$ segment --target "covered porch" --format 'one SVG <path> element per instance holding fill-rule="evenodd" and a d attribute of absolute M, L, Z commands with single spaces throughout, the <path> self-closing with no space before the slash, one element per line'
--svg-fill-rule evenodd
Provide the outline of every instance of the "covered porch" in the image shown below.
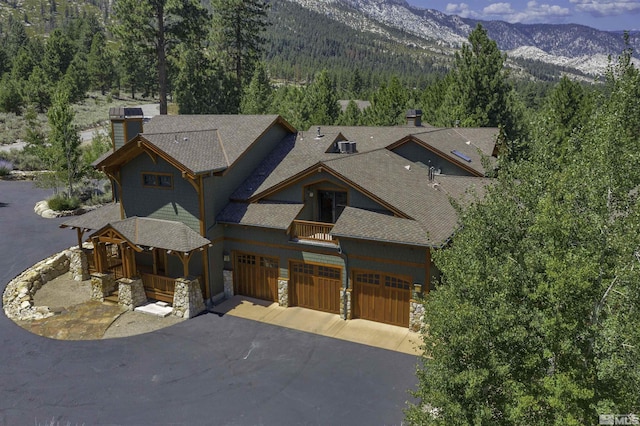
<path fill-rule="evenodd" d="M 142 281 L 146 298 L 163 301 L 173 305 L 176 285 L 180 280 L 198 283 L 201 297 L 208 298 L 208 293 L 206 263 L 202 261 L 210 244 L 209 240 L 201 236 L 183 223 L 158 219 L 134 217 L 120 220 L 120 206 L 116 203 L 71 219 L 65 222 L 60 226 L 76 229 L 78 236 L 78 245 L 85 252 L 89 273 L 100 275 L 108 275 L 113 282 L 123 279 L 138 279 Z M 106 286 L 105 292 L 117 291 L 115 284 Z M 89 231 L 94 231 L 84 243 L 83 236 Z M 203 258 L 193 255 L 203 253 Z M 197 261 L 192 263 L 194 256 Z"/>
<path fill-rule="evenodd" d="M 208 248 L 211 242 L 180 222 L 148 218 L 133 217 L 106 225 L 92 234 L 89 238 L 93 244 L 93 262 L 97 273 L 113 273 L 115 277 L 131 279 L 141 278 L 147 298 L 173 303 L 176 280 L 180 279 L 192 281 L 198 280 L 203 297 L 206 297 L 206 286 L 204 281 L 202 268 L 192 271 L 190 267 L 190 262 L 194 254 L 200 253 Z M 170 268 L 169 255 L 179 261 L 180 268 Z"/>

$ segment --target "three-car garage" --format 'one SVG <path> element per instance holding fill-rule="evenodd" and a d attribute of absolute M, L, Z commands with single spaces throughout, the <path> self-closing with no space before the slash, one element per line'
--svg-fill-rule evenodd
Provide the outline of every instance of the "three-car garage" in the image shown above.
<path fill-rule="evenodd" d="M 353 317 L 405 327 L 409 326 L 409 310 L 411 294 L 411 278 L 407 276 L 392 274 L 381 271 L 353 270 L 351 276 Z M 289 269 L 289 281 L 288 288 L 289 306 L 296 306 L 340 315 L 341 292 L 344 280 L 344 269 L 337 265 L 291 260 L 288 265 Z M 249 253 L 234 252 L 234 293 L 274 302 L 278 302 L 279 258 Z"/>

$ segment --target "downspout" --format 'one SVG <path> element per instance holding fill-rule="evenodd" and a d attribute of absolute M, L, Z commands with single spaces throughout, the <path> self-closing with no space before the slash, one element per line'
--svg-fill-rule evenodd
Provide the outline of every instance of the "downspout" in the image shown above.
<path fill-rule="evenodd" d="M 345 295 L 343 298 L 343 304 L 344 320 L 347 320 L 347 316 L 348 308 L 347 302 L 348 298 L 346 296 L 347 292 L 349 288 L 349 273 L 348 256 L 346 252 L 344 252 L 338 239 L 338 253 L 344 261 L 345 267 L 345 283 L 343 289 Z"/>

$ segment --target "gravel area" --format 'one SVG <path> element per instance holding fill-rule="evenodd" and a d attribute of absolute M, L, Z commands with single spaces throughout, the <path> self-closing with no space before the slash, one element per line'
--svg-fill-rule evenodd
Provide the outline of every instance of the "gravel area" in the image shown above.
<path fill-rule="evenodd" d="M 75 307 L 68 316 L 70 322 L 79 320 L 79 315 L 91 315 L 91 308 L 88 313 L 82 309 L 78 309 L 77 305 L 96 303 L 90 301 L 90 291 L 91 287 L 90 280 L 82 281 L 74 281 L 68 272 L 46 283 L 34 296 L 34 306 L 46 306 L 55 311 L 65 308 Z M 102 339 L 133 336 L 158 330 L 184 321 L 184 319 L 173 316 L 159 317 L 154 315 L 130 311 L 126 311 L 118 316 L 108 327 L 104 333 Z M 41 326 L 37 333 L 41 335 L 48 334 L 48 337 L 59 338 L 57 334 L 47 330 L 43 331 Z M 21 322 L 20 326 L 35 331 L 29 322 Z M 83 339 L 85 334 L 81 332 L 71 337 L 75 339 Z M 111 315 L 108 311 L 105 315 Z"/>
<path fill-rule="evenodd" d="M 90 280 L 82 281 L 74 281 L 68 272 L 46 283 L 42 288 L 38 290 L 34 296 L 34 304 L 37 306 L 47 306 L 51 308 L 60 307 L 68 307 L 90 301 Z"/>

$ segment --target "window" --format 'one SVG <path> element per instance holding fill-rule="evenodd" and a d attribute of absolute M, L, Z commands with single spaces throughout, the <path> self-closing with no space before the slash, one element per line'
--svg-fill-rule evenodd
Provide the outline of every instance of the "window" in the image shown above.
<path fill-rule="evenodd" d="M 347 204 L 347 192 L 329 191 L 318 191 L 319 222 L 335 223 Z"/>
<path fill-rule="evenodd" d="M 356 282 L 360 284 L 366 284 L 379 285 L 380 283 L 381 278 L 380 274 L 374 273 L 358 273 L 356 274 L 355 275 L 355 282 Z"/>
<path fill-rule="evenodd" d="M 164 188 L 168 189 L 172 188 L 172 174 L 148 173 L 143 173 L 142 176 L 143 186 L 148 187 Z"/>
<path fill-rule="evenodd" d="M 327 278 L 332 279 L 340 279 L 341 277 L 341 270 L 337 268 L 328 267 L 324 266 L 318 266 L 318 276 Z"/>
<path fill-rule="evenodd" d="M 385 276 L 385 286 L 395 288 L 406 290 L 410 290 L 411 286 L 410 282 L 397 277 L 391 276 Z"/>

